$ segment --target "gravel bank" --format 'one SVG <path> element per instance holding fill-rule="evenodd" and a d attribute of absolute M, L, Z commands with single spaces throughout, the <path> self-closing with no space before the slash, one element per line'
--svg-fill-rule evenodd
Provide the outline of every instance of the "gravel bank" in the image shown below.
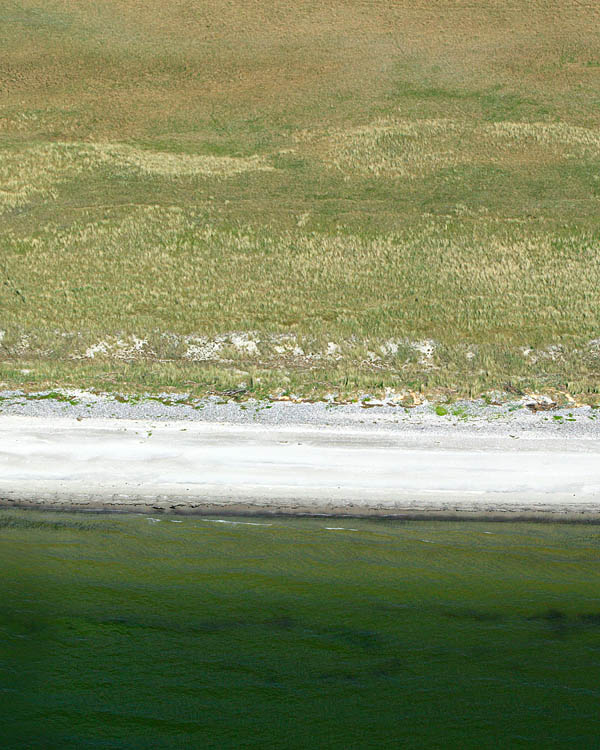
<path fill-rule="evenodd" d="M 500 437 L 527 433 L 552 438 L 600 438 L 600 410 L 587 406 L 532 410 L 539 407 L 538 403 L 527 397 L 499 405 L 489 405 L 481 401 L 460 401 L 444 406 L 445 414 L 437 414 L 434 406 L 427 403 L 410 408 L 374 401 L 337 405 L 332 402 L 298 403 L 287 401 L 256 401 L 251 399 L 241 403 L 217 397 L 194 400 L 187 394 L 166 393 L 127 400 L 118 394 L 99 394 L 77 391 L 47 391 L 33 394 L 11 391 L 0 391 L 0 416 L 25 416 L 49 419 L 65 417 L 84 419 L 148 420 L 159 423 L 177 421 L 242 425 L 325 427 L 369 431 L 391 431 L 402 434 L 429 432 L 444 435 L 455 435 L 476 433 Z"/>

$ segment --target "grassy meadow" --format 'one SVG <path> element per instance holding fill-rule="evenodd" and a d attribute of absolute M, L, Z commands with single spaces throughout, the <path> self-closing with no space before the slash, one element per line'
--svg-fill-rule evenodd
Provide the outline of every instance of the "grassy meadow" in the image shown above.
<path fill-rule="evenodd" d="M 347 395 L 390 389 L 442 397 L 475 396 L 492 390 L 561 392 L 596 403 L 600 380 L 600 7 L 571 0 L 426 0 L 315 2 L 152 0 L 6 0 L 0 7 L 0 384 L 28 389 L 61 385 L 123 391 L 181 389 L 202 393 L 240 389 L 263 396 L 291 392 L 311 398 L 332 391 Z"/>

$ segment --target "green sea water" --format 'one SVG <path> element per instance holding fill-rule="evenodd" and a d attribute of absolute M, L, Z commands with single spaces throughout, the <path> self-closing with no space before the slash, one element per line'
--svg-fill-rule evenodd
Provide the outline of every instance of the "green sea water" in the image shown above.
<path fill-rule="evenodd" d="M 562 524 L 266 518 L 206 519 L 179 516 L 75 515 L 0 511 L 0 749 L 287 748 L 598 748 L 600 744 L 600 525 Z"/>

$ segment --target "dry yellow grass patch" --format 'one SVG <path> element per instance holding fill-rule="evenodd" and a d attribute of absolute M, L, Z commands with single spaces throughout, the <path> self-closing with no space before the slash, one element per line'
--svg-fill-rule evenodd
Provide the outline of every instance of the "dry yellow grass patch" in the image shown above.
<path fill-rule="evenodd" d="M 150 176 L 170 177 L 191 176 L 222 178 L 232 176 L 243 172 L 274 169 L 262 157 L 256 156 L 244 158 L 239 157 L 180 154 L 139 149 L 123 144 L 51 143 L 18 150 L 0 150 L 0 210 L 21 207 L 35 200 L 50 200 L 56 198 L 56 187 L 61 183 L 83 173 L 104 167 Z"/>
<path fill-rule="evenodd" d="M 366 126 L 337 132 L 325 141 L 325 160 L 328 164 L 345 172 L 356 172 L 371 176 L 408 177 L 420 176 L 436 169 L 458 163 L 456 149 L 458 133 L 469 127 L 453 121 L 441 120 L 402 121 L 382 120 Z"/>
<path fill-rule="evenodd" d="M 155 175 L 163 177 L 193 176 L 226 177 L 249 171 L 268 171 L 273 169 L 262 157 L 256 156 L 244 158 L 240 157 L 182 154 L 145 150 L 118 144 L 94 144 L 89 147 L 102 162 L 148 175 Z"/>
<path fill-rule="evenodd" d="M 76 149 L 63 146 L 59 144 L 46 144 L 46 145 L 29 148 L 18 151 L 0 151 L 0 209 L 22 207 L 36 198 L 48 200 L 56 197 L 54 189 L 57 183 L 92 165 Z"/>
<path fill-rule="evenodd" d="M 475 231 L 467 226 L 449 228 L 445 219 L 422 221 L 395 233 L 367 236 L 346 232 L 332 234 L 298 229 L 281 231 L 250 225 L 234 228 L 216 223 L 214 217 L 174 208 L 139 207 L 124 217 L 68 225 L 48 224 L 28 237 L 11 233 L 4 238 L 4 271 L 13 286 L 3 289 L 3 327 L 38 328 L 89 331 L 101 337 L 124 330 L 142 337 L 154 329 L 181 334 L 211 335 L 233 330 L 309 334 L 334 342 L 347 338 L 438 340 L 444 343 L 509 341 L 517 345 L 597 337 L 599 315 L 596 303 L 600 274 L 595 233 L 568 234 L 514 227 L 509 231 L 491 219 L 487 224 L 480 220 Z"/>
<path fill-rule="evenodd" d="M 593 156 L 600 156 L 600 130 L 574 126 L 564 122 L 552 123 L 497 122 L 478 129 L 482 136 L 494 142 L 498 145 L 502 145 L 502 139 L 507 139 L 516 145 L 535 144 L 561 150 L 567 146 L 577 150 L 578 155 L 583 151 Z"/>
<path fill-rule="evenodd" d="M 345 173 L 379 177 L 417 178 L 444 168 L 465 164 L 498 163 L 536 159 L 542 162 L 565 158 L 570 155 L 600 157 L 600 131 L 561 123 L 542 123 L 502 122 L 481 125 L 471 122 L 449 119 L 407 120 L 383 119 L 362 127 L 336 131 L 330 134 L 304 133 L 298 138 L 313 147 L 327 165 Z"/>

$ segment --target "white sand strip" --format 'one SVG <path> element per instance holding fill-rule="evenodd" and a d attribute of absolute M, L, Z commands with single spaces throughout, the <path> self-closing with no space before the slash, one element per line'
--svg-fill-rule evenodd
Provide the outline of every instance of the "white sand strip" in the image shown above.
<path fill-rule="evenodd" d="M 587 438 L 545 438 L 524 433 L 517 439 L 511 436 L 443 435 L 427 430 L 419 432 L 360 431 L 351 429 L 177 422 L 161 423 L 146 421 L 52 419 L 0 416 L 0 500 L 2 504 L 90 509 L 244 512 L 274 512 L 364 514 L 462 514 L 523 515 L 544 514 L 573 517 L 600 517 L 600 441 Z"/>

